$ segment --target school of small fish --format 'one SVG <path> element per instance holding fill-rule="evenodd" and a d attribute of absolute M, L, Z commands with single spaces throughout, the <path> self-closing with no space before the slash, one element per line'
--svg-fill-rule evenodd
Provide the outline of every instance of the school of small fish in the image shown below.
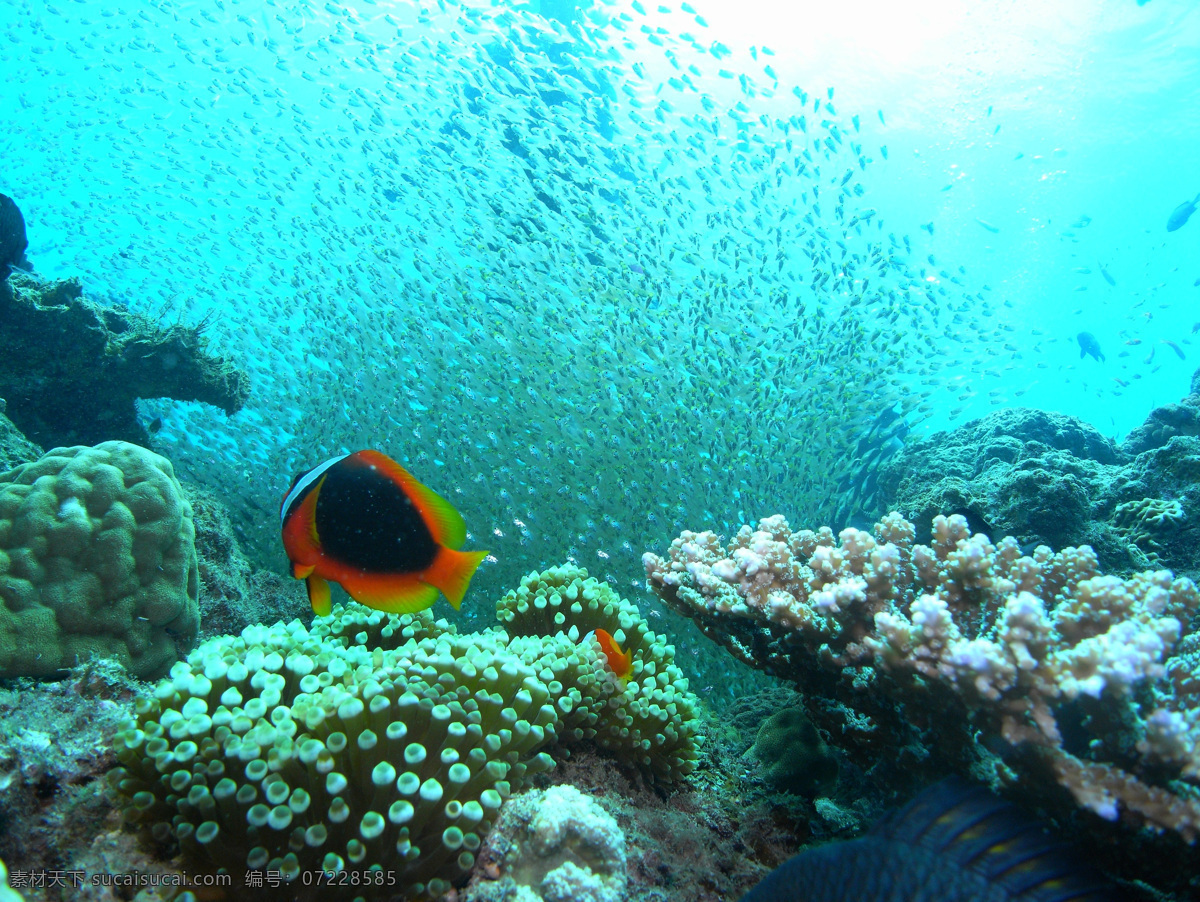
<path fill-rule="evenodd" d="M 837 111 L 832 87 L 813 91 L 778 83 L 769 47 L 754 47 L 755 69 L 734 72 L 726 48 L 692 6 L 601 0 L 570 25 L 507 5 L 448 1 L 402 4 L 324 0 L 150 0 L 97 4 L 73 0 L 0 0 L 6 94 L 0 105 L 7 159 L 0 187 L 19 199 L 29 225 L 30 259 L 44 272 L 81 275 L 86 291 L 174 321 L 207 322 L 209 343 L 252 373 L 250 404 L 232 419 L 199 404 L 143 402 L 157 445 L 186 477 L 219 491 L 230 503 L 241 536 L 260 560 L 281 561 L 275 511 L 293 476 L 318 462 L 362 447 L 383 450 L 464 513 L 472 546 L 492 550 L 474 583 L 493 593 L 531 569 L 571 558 L 622 586 L 637 578 L 640 553 L 691 526 L 724 530 L 780 509 L 813 524 L 830 520 L 862 454 L 891 450 L 932 412 L 956 419 L 1027 350 L 985 287 L 973 284 L 965 268 L 915 253 L 909 236 L 885 223 L 870 202 L 872 167 L 888 155 L 873 121 Z M 1019 399 L 1007 385 L 984 398 L 992 407 Z"/>

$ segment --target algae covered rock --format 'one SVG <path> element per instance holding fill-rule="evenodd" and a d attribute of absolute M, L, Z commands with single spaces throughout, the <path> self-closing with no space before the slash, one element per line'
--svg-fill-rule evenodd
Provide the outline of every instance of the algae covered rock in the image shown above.
<path fill-rule="evenodd" d="M 150 438 L 137 418 L 135 399 L 166 397 L 207 402 L 231 415 L 241 408 L 248 395 L 249 377 L 224 358 L 208 353 L 202 327 L 175 325 L 164 329 L 145 316 L 88 301 L 78 280 L 44 281 L 30 274 L 16 273 L 0 284 L 0 396 L 7 400 L 7 415 L 27 437 L 45 447 L 93 443 L 118 439 L 147 445 Z"/>
<path fill-rule="evenodd" d="M 96 656 L 116 658 L 134 675 L 145 678 L 159 675 L 192 646 L 199 626 L 197 567 L 191 509 L 167 459 L 134 444 L 107 442 L 95 447 L 55 448 L 37 460 L 0 475 L 0 676 L 49 676 Z"/>
<path fill-rule="evenodd" d="M 0 413 L 0 474 L 41 457 L 44 452 L 42 448 L 27 439 L 7 417 Z M 0 398 L 0 412 L 5 409 L 6 403 Z"/>
<path fill-rule="evenodd" d="M 919 537 L 927 536 L 935 515 L 950 512 L 966 515 L 973 531 L 984 532 L 996 538 L 1011 534 L 1023 543 L 1042 543 L 1058 548 L 1090 542 L 1099 544 L 1087 531 L 1092 512 L 1123 460 L 1117 448 L 1093 427 L 1073 417 L 1023 408 L 1000 410 L 947 432 L 914 441 L 882 467 L 879 479 L 881 501 L 885 510 L 898 510 L 915 523 Z"/>
<path fill-rule="evenodd" d="M 762 723 L 751 751 L 763 766 L 763 775 L 775 788 L 808 798 L 828 793 L 836 781 L 839 771 L 837 760 L 813 724 L 799 707 L 789 707 L 778 711 Z"/>
<path fill-rule="evenodd" d="M 1200 373 L 1196 371 L 1189 396 L 1156 409 L 1118 446 L 1079 418 L 1022 408 L 998 411 L 945 432 L 915 440 L 881 467 L 879 478 L 880 511 L 897 510 L 915 524 L 918 537 L 928 536 L 934 514 L 947 511 L 965 516 L 971 530 L 997 538 L 1012 535 L 1027 551 L 1040 544 L 1055 548 L 1090 545 L 1107 571 L 1128 572 L 1164 566 L 1183 576 L 1200 579 L 1200 393 Z"/>

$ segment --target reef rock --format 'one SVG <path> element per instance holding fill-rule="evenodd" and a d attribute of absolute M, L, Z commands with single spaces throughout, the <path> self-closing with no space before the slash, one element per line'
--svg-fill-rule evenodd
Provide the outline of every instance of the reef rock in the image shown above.
<path fill-rule="evenodd" d="M 4 472 L 25 463 L 38 459 L 45 450 L 27 439 L 8 417 L 2 415 L 7 403 L 0 397 L 0 472 Z"/>
<path fill-rule="evenodd" d="M 164 329 L 143 315 L 100 305 L 85 298 L 78 280 L 44 281 L 28 274 L 16 273 L 0 284 L 0 394 L 7 402 L 6 414 L 29 439 L 45 447 L 98 443 L 107 440 L 121 440 L 146 445 L 150 438 L 136 416 L 135 399 L 165 397 L 206 402 L 232 414 L 242 407 L 248 395 L 248 376 L 227 359 L 208 353 L 202 327 L 176 325 Z"/>
<path fill-rule="evenodd" d="M 1093 504 L 1121 457 L 1115 446 L 1089 425 L 1072 417 L 1023 408 L 998 411 L 948 432 L 915 441 L 882 467 L 879 481 L 886 508 L 900 511 L 917 525 L 918 535 L 927 535 L 934 516 L 940 513 L 962 513 L 974 529 L 996 538 L 1011 534 L 1023 543 L 1032 542 L 1059 548 L 1085 543 Z"/>
<path fill-rule="evenodd" d="M 116 732 L 132 714 L 137 684 L 113 661 L 92 661 L 74 668 L 62 682 L 31 684 L 22 680 L 0 689 L 0 856 L 28 876 L 31 872 L 80 869 L 79 857 L 103 830 L 112 810 L 102 778 L 116 763 L 111 747 Z M 77 902 L 94 898 L 76 890 L 70 897 Z M 11 902 L 1 887 L 0 902 Z"/>
<path fill-rule="evenodd" d="M 230 520 L 227 508 L 213 493 L 192 483 L 184 486 L 193 511 L 200 589 L 199 594 L 201 639 L 222 635 L 236 635 L 252 624 L 310 618 L 311 609 L 303 588 L 294 580 L 269 570 L 256 569 L 244 554 Z"/>
<path fill-rule="evenodd" d="M 918 536 L 928 536 L 933 517 L 939 513 L 962 513 L 974 532 L 986 533 L 994 540 L 1011 535 L 1026 549 L 1043 544 L 1055 549 L 1087 544 L 1095 550 L 1104 569 L 1120 572 L 1163 566 L 1190 577 L 1200 576 L 1200 439 L 1200 371 L 1192 379 L 1190 394 L 1179 402 L 1155 409 L 1119 446 L 1079 418 L 1023 408 L 1001 410 L 950 431 L 914 441 L 882 466 L 879 478 L 881 510 L 896 510 L 914 522 Z"/>

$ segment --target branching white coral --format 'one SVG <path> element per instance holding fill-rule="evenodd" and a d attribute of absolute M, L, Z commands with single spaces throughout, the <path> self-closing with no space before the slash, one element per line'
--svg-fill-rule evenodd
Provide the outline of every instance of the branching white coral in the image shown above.
<path fill-rule="evenodd" d="M 915 544 L 915 527 L 893 512 L 868 532 L 846 528 L 835 540 L 831 530 L 790 532 L 782 516 L 767 518 L 754 530 L 744 525 L 727 547 L 712 533 L 684 533 L 663 557 L 647 553 L 643 559 L 650 585 L 671 604 L 718 633 L 716 618 L 727 615 L 750 621 L 728 645 L 746 661 L 776 672 L 799 666 L 835 668 L 868 665 L 891 677 L 890 687 L 901 702 L 926 692 L 931 680 L 959 695 L 973 719 L 1012 743 L 1032 742 L 1055 755 L 1060 779 L 1085 804 L 1108 817 L 1124 798 L 1151 825 L 1193 835 L 1193 824 L 1200 821 L 1200 803 L 1187 798 L 1160 804 L 1161 792 L 1114 766 L 1076 760 L 1063 749 L 1055 708 L 1079 700 L 1118 700 L 1127 706 L 1142 733 L 1136 747 L 1148 762 L 1173 767 L 1182 778 L 1200 783 L 1200 734 L 1194 724 L 1200 711 L 1200 660 L 1167 664 L 1200 600 L 1195 584 L 1161 569 L 1124 579 L 1102 575 L 1092 548 L 1038 549 L 1026 555 L 1011 537 L 994 544 L 984 535 L 971 535 L 963 517 L 935 517 L 931 545 Z M 1135 690 L 1150 686 L 1159 705 L 1145 705 Z M 1092 776 L 1106 781 L 1104 786 L 1085 785 Z"/>

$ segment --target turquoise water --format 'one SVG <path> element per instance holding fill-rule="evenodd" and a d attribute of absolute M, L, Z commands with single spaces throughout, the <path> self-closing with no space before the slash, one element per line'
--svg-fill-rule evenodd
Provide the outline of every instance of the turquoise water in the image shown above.
<path fill-rule="evenodd" d="M 252 373 L 251 403 L 232 418 L 204 405 L 148 400 L 142 413 L 165 423 L 153 442 L 185 477 L 221 491 L 258 563 L 283 568 L 276 508 L 294 474 L 338 453 L 371 446 L 391 454 L 460 508 L 471 534 L 467 547 L 492 550 L 463 609 L 490 620 L 489 599 L 533 568 L 573 558 L 651 608 L 640 588 L 642 551 L 660 550 L 683 528 L 722 530 L 781 511 L 797 526 L 828 522 L 853 441 L 872 415 L 899 403 L 919 434 L 1017 403 L 1076 414 L 1116 437 L 1185 392 L 1197 354 L 1200 219 L 1168 234 L 1167 215 L 1200 191 L 1200 17 L 1190 2 L 1051 2 L 994 8 L 962 3 L 801 5 L 784 16 L 770 4 L 595 4 L 567 25 L 526 5 L 299 2 L 2 2 L 0 51 L 0 190 L 17 198 L 30 228 L 29 258 L 43 276 L 80 276 L 87 292 L 175 322 L 209 321 L 209 344 Z M 1108 360 L 1079 359 L 1078 331 L 1094 333 Z"/>

